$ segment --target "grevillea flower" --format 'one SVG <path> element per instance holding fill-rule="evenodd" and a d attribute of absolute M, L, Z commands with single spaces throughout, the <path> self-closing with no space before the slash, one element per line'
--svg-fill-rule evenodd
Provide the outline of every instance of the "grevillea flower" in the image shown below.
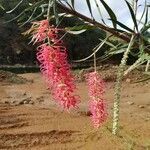
<path fill-rule="evenodd" d="M 105 86 L 104 82 L 101 78 L 97 72 L 90 72 L 92 73 L 88 73 L 87 76 L 86 80 L 87 80 L 89 96 L 90 96 L 89 106 L 89 110 L 91 113 L 91 119 L 95 128 L 101 127 L 99 126 L 106 120 L 108 115 L 107 113 L 107 109 L 105 99 L 104 101 L 103 95 L 105 91 Z"/>
<path fill-rule="evenodd" d="M 76 88 L 74 81 L 75 81 L 74 78 L 71 73 L 70 69 L 70 65 L 69 64 L 68 65 L 66 48 L 61 44 L 63 44 L 62 40 L 59 39 L 58 33 L 61 29 L 54 28 L 54 26 L 49 26 L 49 24 L 47 20 L 42 20 L 44 21 L 36 22 L 33 24 L 35 27 L 34 29 L 32 41 L 35 43 L 43 42 L 45 44 L 40 45 L 37 49 L 37 59 L 39 60 L 40 64 L 40 69 L 43 75 L 46 80 L 48 86 L 51 91 L 52 95 L 56 102 L 60 105 L 65 109 L 68 109 L 76 107 L 79 102 L 79 96 L 75 95 L 74 92 Z M 45 43 L 45 40 L 49 38 L 49 43 Z"/>
<path fill-rule="evenodd" d="M 91 113 L 92 114 L 91 119 L 93 123 L 93 125 L 95 128 L 99 128 L 101 124 L 102 123 L 106 120 L 108 115 L 107 113 L 105 100 L 101 99 L 93 100 L 94 99 L 90 100 L 89 105 L 89 110 Z"/>

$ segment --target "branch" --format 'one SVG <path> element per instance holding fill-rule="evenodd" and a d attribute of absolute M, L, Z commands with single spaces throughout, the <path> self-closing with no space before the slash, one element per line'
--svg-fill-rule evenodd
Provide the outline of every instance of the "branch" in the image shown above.
<path fill-rule="evenodd" d="M 89 18 L 78 12 L 73 9 L 71 9 L 65 6 L 65 5 L 61 3 L 61 4 L 57 2 L 57 4 L 58 8 L 59 8 L 65 12 L 71 14 L 80 18 L 87 22 L 88 22 L 107 32 L 108 32 L 121 39 L 125 41 L 125 42 L 129 42 L 130 40 L 130 36 L 127 35 L 128 33 L 125 34 L 117 32 L 114 28 L 107 27 L 104 25 L 96 21 Z"/>

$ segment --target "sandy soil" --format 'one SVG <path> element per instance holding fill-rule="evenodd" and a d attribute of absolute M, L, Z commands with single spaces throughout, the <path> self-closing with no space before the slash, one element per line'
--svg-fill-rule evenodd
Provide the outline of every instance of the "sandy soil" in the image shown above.
<path fill-rule="evenodd" d="M 86 86 L 85 82 L 78 83 L 78 92 L 81 96 L 81 103 L 79 109 L 71 111 L 70 113 L 64 112 L 54 103 L 39 73 L 29 74 L 22 74 L 21 76 L 33 82 L 28 82 L 21 84 L 4 83 L 0 81 L 0 150 L 71 150 L 150 150 L 150 82 L 131 84 L 129 79 L 124 81 L 122 95 L 120 115 L 120 131 L 117 137 L 111 134 L 112 118 L 112 109 L 114 94 L 113 96 L 114 88 L 114 81 L 107 82 L 107 88 L 106 97 L 109 109 L 109 117 L 106 123 L 102 127 L 97 130 L 94 129 L 90 121 L 89 114 L 87 111 L 87 105 L 88 99 Z"/>

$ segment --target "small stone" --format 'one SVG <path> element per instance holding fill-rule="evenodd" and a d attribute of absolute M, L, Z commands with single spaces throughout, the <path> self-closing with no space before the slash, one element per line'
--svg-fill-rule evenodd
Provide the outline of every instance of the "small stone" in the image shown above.
<path fill-rule="evenodd" d="M 87 111 L 86 114 L 86 116 L 91 116 L 93 114 L 89 111 Z"/>
<path fill-rule="evenodd" d="M 19 106 L 19 103 L 14 103 L 13 106 Z"/>
<path fill-rule="evenodd" d="M 24 91 L 23 96 L 26 96 L 28 94 L 25 92 Z"/>
<path fill-rule="evenodd" d="M 6 96 L 7 99 L 8 97 L 8 99 L 13 97 L 9 96 Z"/>
<path fill-rule="evenodd" d="M 145 108 L 145 106 L 144 105 L 140 105 L 137 107 L 141 108 Z"/>
<path fill-rule="evenodd" d="M 21 101 L 17 104 L 20 105 L 24 104 L 24 101 Z"/>
<path fill-rule="evenodd" d="M 79 114 L 83 116 L 91 116 L 93 114 L 89 111 L 80 111 Z"/>
<path fill-rule="evenodd" d="M 30 100 L 31 102 L 31 97 L 27 97 L 29 98 L 24 99 L 19 102 L 20 105 L 25 104 L 29 104 Z"/>
<path fill-rule="evenodd" d="M 13 104 L 17 102 L 15 101 L 14 99 L 12 102 Z"/>
<path fill-rule="evenodd" d="M 145 121 L 150 121 L 150 118 L 145 118 Z"/>
<path fill-rule="evenodd" d="M 127 78 L 126 81 L 128 83 L 132 82 L 131 81 L 131 79 Z"/>
<path fill-rule="evenodd" d="M 24 100 L 23 104 L 29 104 L 29 101 L 25 100 Z"/>
<path fill-rule="evenodd" d="M 28 103 L 33 105 L 34 103 L 35 102 L 31 101 Z"/>
<path fill-rule="evenodd" d="M 128 101 L 127 104 L 130 105 L 134 105 L 134 102 Z"/>

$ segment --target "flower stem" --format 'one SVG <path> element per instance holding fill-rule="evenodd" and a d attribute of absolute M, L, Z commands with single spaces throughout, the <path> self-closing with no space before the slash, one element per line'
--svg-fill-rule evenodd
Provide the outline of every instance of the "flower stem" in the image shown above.
<path fill-rule="evenodd" d="M 124 72 L 124 68 L 126 64 L 128 57 L 128 55 L 133 44 L 134 35 L 132 35 L 130 42 L 127 49 L 124 53 L 123 57 L 121 61 L 121 65 L 120 63 L 117 75 L 117 79 L 115 87 L 115 96 L 113 110 L 113 121 L 112 134 L 116 135 L 118 131 L 119 121 L 119 107 L 120 103 L 121 91 L 121 86 Z"/>
<path fill-rule="evenodd" d="M 150 60 L 148 60 L 146 65 L 145 72 L 148 72 L 149 67 L 150 63 Z"/>
<path fill-rule="evenodd" d="M 47 12 L 47 19 L 49 23 L 50 20 L 50 12 L 52 0 L 49 0 Z M 48 44 L 51 45 L 50 39 L 47 35 Z"/>
<path fill-rule="evenodd" d="M 49 0 L 47 12 L 47 20 L 50 21 L 50 12 L 52 0 Z"/>
<path fill-rule="evenodd" d="M 97 71 L 96 62 L 96 53 L 94 53 L 94 71 L 96 72 Z"/>

